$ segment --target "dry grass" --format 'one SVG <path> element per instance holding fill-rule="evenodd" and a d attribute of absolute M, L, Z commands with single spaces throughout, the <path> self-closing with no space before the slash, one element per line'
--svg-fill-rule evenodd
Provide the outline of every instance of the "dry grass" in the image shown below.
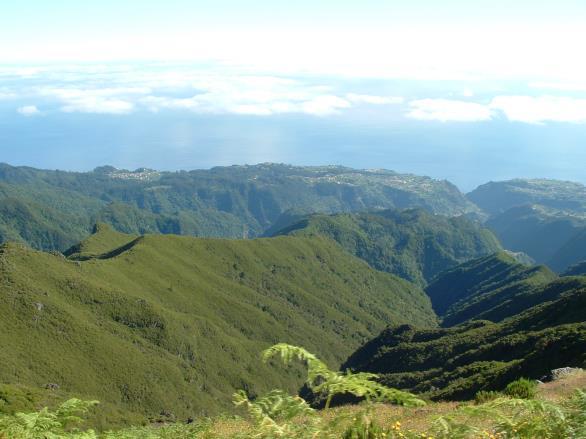
<path fill-rule="evenodd" d="M 404 431 L 414 431 L 419 432 L 428 430 L 435 418 L 449 413 L 462 403 L 448 402 L 432 403 L 424 407 L 411 408 L 385 404 L 377 404 L 373 405 L 372 417 L 379 426 L 389 428 L 399 420 Z M 224 438 L 230 438 L 235 434 L 252 433 L 256 430 L 252 424 L 244 420 L 220 420 L 215 421 L 210 431 L 211 437 Z M 340 423 L 335 427 L 341 431 L 351 423 L 353 418 L 364 411 L 364 406 L 356 405 L 350 405 L 321 411 L 320 414 L 326 422 L 336 420 Z M 299 422 L 303 422 L 300 418 Z"/>
<path fill-rule="evenodd" d="M 219 420 L 214 421 L 213 425 L 209 431 L 210 437 L 217 438 L 230 438 L 240 434 L 250 433 L 251 437 L 255 430 L 253 424 L 245 420 L 241 419 L 226 420 L 222 419 L 217 419 Z"/>
<path fill-rule="evenodd" d="M 423 432 L 429 430 L 433 421 L 438 417 L 448 415 L 461 405 L 468 404 L 473 404 L 473 402 L 436 402 L 423 407 L 412 408 L 386 404 L 374 404 L 372 411 L 372 415 L 377 424 L 383 427 L 390 427 L 399 421 L 403 431 Z M 538 394 L 541 398 L 556 402 L 567 398 L 577 389 L 586 389 L 586 371 L 580 371 L 559 380 L 539 385 Z M 210 432 L 210 437 L 221 438 L 230 438 L 237 434 L 248 433 L 252 434 L 255 430 L 254 426 L 245 420 L 239 419 L 217 419 Z M 327 421 L 340 420 L 339 429 L 341 430 L 352 421 L 352 419 L 363 411 L 365 407 L 358 405 L 338 407 L 321 411 L 320 415 Z"/>
<path fill-rule="evenodd" d="M 568 397 L 577 389 L 586 389 L 586 371 L 581 370 L 555 381 L 541 384 L 538 387 L 538 393 L 543 399 L 554 401 L 558 401 Z"/>
<path fill-rule="evenodd" d="M 405 430 L 423 431 L 428 429 L 435 418 L 449 413 L 455 409 L 461 403 L 451 402 L 440 402 L 436 403 L 431 403 L 424 407 L 404 407 L 387 404 L 378 404 L 374 405 L 372 414 L 376 423 L 383 427 L 389 427 L 399 421 Z M 322 412 L 324 417 L 331 418 L 341 415 L 346 415 L 351 419 L 353 414 L 358 414 L 365 408 L 361 406 L 347 406 L 331 409 L 328 414 Z"/>

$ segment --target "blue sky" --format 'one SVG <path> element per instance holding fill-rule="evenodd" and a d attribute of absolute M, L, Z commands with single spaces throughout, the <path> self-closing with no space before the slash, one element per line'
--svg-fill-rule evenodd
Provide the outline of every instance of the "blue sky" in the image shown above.
<path fill-rule="evenodd" d="M 88 169 L 107 163 L 122 167 L 193 168 L 277 160 L 297 164 L 337 163 L 357 167 L 378 167 L 448 178 L 467 190 L 489 179 L 538 176 L 586 181 L 581 164 L 586 162 L 586 66 L 581 47 L 586 38 L 586 2 L 570 1 L 338 1 L 111 1 L 21 1 L 0 4 L 0 41 L 10 43 L 0 45 L 0 161 L 51 168 Z"/>

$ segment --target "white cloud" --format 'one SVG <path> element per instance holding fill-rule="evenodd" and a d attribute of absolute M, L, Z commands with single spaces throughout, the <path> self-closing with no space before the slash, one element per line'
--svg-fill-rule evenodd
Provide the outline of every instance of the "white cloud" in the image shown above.
<path fill-rule="evenodd" d="M 20 114 L 27 117 L 34 116 L 40 114 L 40 112 L 36 106 L 34 105 L 28 105 L 26 106 L 18 107 L 17 112 Z"/>
<path fill-rule="evenodd" d="M 404 98 L 400 97 L 390 96 L 384 96 L 361 94 L 349 93 L 345 96 L 350 102 L 355 103 L 364 104 L 379 105 L 400 104 L 404 102 Z"/>
<path fill-rule="evenodd" d="M 513 121 L 529 123 L 559 122 L 582 123 L 586 123 L 586 99 L 578 99 L 569 97 L 549 96 L 532 97 L 530 96 L 497 96 L 490 102 L 490 108 L 502 111 L 509 120 Z"/>
<path fill-rule="evenodd" d="M 309 114 L 319 116 L 325 116 L 338 113 L 342 109 L 346 109 L 351 107 L 351 103 L 337 96 L 329 95 L 319 96 L 309 101 L 304 102 L 300 105 L 303 112 Z"/>
<path fill-rule="evenodd" d="M 568 97 L 552 96 L 504 96 L 495 96 L 489 104 L 484 104 L 444 99 L 429 99 L 417 100 L 410 103 L 411 110 L 407 113 L 408 117 L 421 120 L 436 120 L 444 122 L 453 121 L 466 122 L 485 121 L 493 119 L 502 113 L 509 121 L 536 124 L 549 122 L 586 123 L 586 99 L 580 99 Z"/>
<path fill-rule="evenodd" d="M 267 116 L 278 114 L 303 114 L 315 116 L 335 115 L 354 106 L 374 105 L 379 106 L 400 104 L 404 101 L 402 97 L 351 92 L 343 89 L 340 81 L 319 83 L 327 80 L 307 77 L 290 78 L 273 75 L 252 74 L 235 66 L 218 65 L 200 68 L 189 65 L 156 65 L 133 66 L 109 65 L 41 67 L 24 70 L 0 70 L 12 86 L 0 88 L 0 99 L 17 99 L 24 101 L 42 102 L 44 108 L 56 108 L 66 112 L 125 114 L 146 109 L 155 112 L 169 109 L 211 114 L 237 114 Z M 473 92 L 464 83 L 461 89 L 462 98 L 450 97 L 414 100 L 408 103 L 407 117 L 420 120 L 454 121 L 465 122 L 486 121 L 499 117 L 526 123 L 563 122 L 586 123 L 585 99 L 554 96 L 519 96 L 492 89 L 498 95 L 488 102 L 472 102 Z M 560 90 L 578 90 L 581 82 L 533 82 L 530 86 Z M 22 75 L 34 75 L 33 79 L 22 79 Z"/>
<path fill-rule="evenodd" d="M 165 94 L 163 89 L 160 95 L 151 95 L 140 98 L 137 103 L 154 112 L 164 109 L 188 110 L 198 113 L 225 114 L 226 113 L 265 116 L 288 113 L 299 113 L 317 116 L 324 116 L 333 115 L 344 109 L 350 108 L 352 104 L 349 100 L 331 93 L 330 86 L 305 84 L 299 81 L 292 79 L 268 76 L 254 76 L 242 74 L 199 75 L 195 74 L 188 78 L 179 76 L 173 80 L 187 81 L 188 88 L 197 93 L 189 97 L 173 97 Z M 149 77 L 146 82 L 154 81 L 156 77 Z M 174 88 L 179 85 L 174 81 Z"/>
<path fill-rule="evenodd" d="M 84 89 L 85 88 L 62 88 L 46 87 L 38 90 L 40 95 L 54 98 L 58 100 L 64 105 L 60 109 L 65 112 L 75 112 L 105 114 L 128 114 L 134 110 L 135 104 L 132 102 L 133 96 L 147 94 L 151 92 L 150 88 L 138 87 L 124 87 Z"/>
<path fill-rule="evenodd" d="M 62 111 L 70 113 L 73 112 L 91 113 L 102 114 L 127 114 L 132 112 L 135 107 L 133 103 L 118 99 L 105 99 L 90 96 L 90 97 L 77 99 L 69 104 L 62 107 Z"/>
<path fill-rule="evenodd" d="M 490 107 L 482 104 L 456 100 L 442 99 L 423 99 L 410 102 L 411 109 L 407 114 L 408 117 L 420 120 L 435 120 L 445 122 L 453 121 L 458 122 L 469 122 L 486 121 L 492 119 L 493 113 Z"/>

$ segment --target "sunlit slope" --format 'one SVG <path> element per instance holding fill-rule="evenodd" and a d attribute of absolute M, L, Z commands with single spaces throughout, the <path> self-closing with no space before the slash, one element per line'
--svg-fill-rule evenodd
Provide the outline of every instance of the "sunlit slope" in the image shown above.
<path fill-rule="evenodd" d="M 79 260 L 85 260 L 93 258 L 97 258 L 106 259 L 123 252 L 133 247 L 137 240 L 143 238 L 136 235 L 131 235 L 118 232 L 108 225 L 103 223 L 99 223 L 94 226 L 93 233 L 89 237 L 67 250 L 64 254 L 72 259 Z"/>
<path fill-rule="evenodd" d="M 102 226 L 92 238 L 80 246 L 86 258 L 91 253 L 101 256 L 82 261 L 34 251 L 15 244 L 3 245 L 0 256 L 0 382 L 42 386 L 48 383 L 58 383 L 63 391 L 109 402 L 123 410 L 152 415 L 170 411 L 180 419 L 229 407 L 231 392 L 242 387 L 252 395 L 276 387 L 295 389 L 301 382 L 280 370 L 259 364 L 258 352 L 270 344 L 283 341 L 306 346 L 335 366 L 366 339 L 376 335 L 386 324 L 408 322 L 429 327 L 436 323 L 429 301 L 420 288 L 388 274 L 372 270 L 364 262 L 345 253 L 337 244 L 324 238 L 280 238 L 232 241 L 156 235 L 125 239 Z M 109 249 L 101 240 L 123 247 Z"/>
<path fill-rule="evenodd" d="M 336 241 L 349 252 L 365 260 L 374 268 L 394 274 L 423 286 L 441 272 L 469 260 L 501 250 L 498 240 L 492 233 L 464 217 L 449 217 L 431 214 L 422 209 L 390 209 L 380 211 L 326 215 L 313 215 L 295 219 L 287 226 L 281 229 L 278 234 L 305 236 L 319 235 L 328 237 Z"/>

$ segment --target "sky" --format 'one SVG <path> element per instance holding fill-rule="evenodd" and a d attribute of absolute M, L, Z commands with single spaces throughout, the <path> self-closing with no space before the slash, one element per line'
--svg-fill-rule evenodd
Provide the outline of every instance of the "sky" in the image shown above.
<path fill-rule="evenodd" d="M 586 162 L 586 59 L 581 46 L 586 39 L 586 1 L 467 1 L 443 0 L 282 1 L 88 0 L 83 2 L 66 0 L 40 1 L 1 2 L 0 7 L 0 162 L 49 168 L 88 170 L 105 163 L 132 169 L 144 166 L 167 170 L 274 161 L 296 164 L 339 164 L 363 168 L 385 168 L 449 179 L 466 191 L 486 181 L 520 177 L 542 177 L 586 181 L 582 164 Z"/>

